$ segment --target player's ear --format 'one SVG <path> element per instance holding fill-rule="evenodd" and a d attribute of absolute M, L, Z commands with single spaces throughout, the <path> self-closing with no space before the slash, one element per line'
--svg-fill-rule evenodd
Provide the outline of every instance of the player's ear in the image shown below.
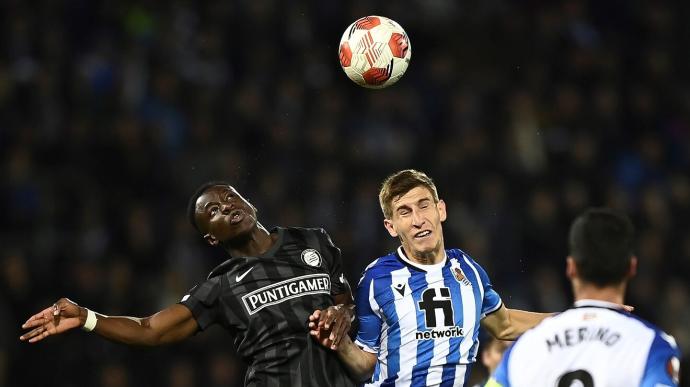
<path fill-rule="evenodd" d="M 577 277 L 578 276 L 576 263 L 575 263 L 574 259 L 570 256 L 568 256 L 566 260 L 566 274 L 567 278 L 571 280 Z"/>
<path fill-rule="evenodd" d="M 445 221 L 447 217 L 446 206 L 445 202 L 443 200 L 439 200 L 439 201 L 437 204 L 438 212 L 439 210 L 440 221 L 443 222 Z"/>
<path fill-rule="evenodd" d="M 210 245 L 216 247 L 219 243 L 218 239 L 216 237 L 209 233 L 208 233 L 203 236 L 203 237 L 207 242 Z"/>
<path fill-rule="evenodd" d="M 387 230 L 392 237 L 398 237 L 399 233 L 398 235 L 397 231 L 394 229 L 392 221 L 388 219 L 384 219 L 384 225 Z"/>
<path fill-rule="evenodd" d="M 635 276 L 637 271 L 638 260 L 636 256 L 632 256 L 630 260 L 630 264 L 628 274 L 628 278 L 631 278 Z"/>

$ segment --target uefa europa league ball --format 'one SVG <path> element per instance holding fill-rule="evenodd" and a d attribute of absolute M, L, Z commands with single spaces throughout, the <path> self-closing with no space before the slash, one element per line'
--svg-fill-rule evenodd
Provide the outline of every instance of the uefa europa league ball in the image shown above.
<path fill-rule="evenodd" d="M 359 19 L 352 23 L 345 31 L 341 39 L 339 47 L 339 57 L 342 68 L 350 79 L 359 85 L 368 88 L 385 88 L 397 82 L 407 70 L 411 56 L 411 46 L 408 36 L 400 25 L 391 19 L 380 16 L 368 16 Z"/>

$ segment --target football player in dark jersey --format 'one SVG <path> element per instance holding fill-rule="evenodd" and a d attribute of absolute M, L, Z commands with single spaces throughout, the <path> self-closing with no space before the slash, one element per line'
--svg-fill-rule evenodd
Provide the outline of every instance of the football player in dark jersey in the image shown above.
<path fill-rule="evenodd" d="M 306 386 L 350 386 L 354 384 L 334 353 L 310 338 L 307 320 L 314 310 L 330 310 L 329 328 L 319 342 L 328 342 L 330 335 L 341 337 L 350 327 L 352 297 L 350 288 L 343 275 L 340 252 L 322 228 L 277 228 L 269 231 L 258 222 L 256 208 L 227 183 L 211 182 L 201 187 L 190 199 L 189 214 L 191 222 L 210 245 L 222 247 L 230 255 L 229 259 L 211 271 L 207 279 L 196 286 L 178 302 L 148 317 L 108 316 L 94 312 L 65 298 L 31 317 L 22 327 L 30 330 L 19 339 L 33 343 L 54 335 L 79 327 L 111 340 L 127 344 L 152 346 L 180 341 L 215 323 L 220 324 L 234 334 L 234 344 L 237 352 L 249 365 L 245 379 L 245 385 Z"/>

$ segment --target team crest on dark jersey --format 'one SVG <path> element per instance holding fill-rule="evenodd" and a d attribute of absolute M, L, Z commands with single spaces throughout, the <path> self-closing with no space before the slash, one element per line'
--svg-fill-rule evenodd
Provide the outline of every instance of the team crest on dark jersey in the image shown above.
<path fill-rule="evenodd" d="M 301 258 L 303 262 L 310 266 L 315 267 L 320 267 L 322 260 L 320 255 L 318 251 L 314 249 L 305 249 L 301 254 Z"/>

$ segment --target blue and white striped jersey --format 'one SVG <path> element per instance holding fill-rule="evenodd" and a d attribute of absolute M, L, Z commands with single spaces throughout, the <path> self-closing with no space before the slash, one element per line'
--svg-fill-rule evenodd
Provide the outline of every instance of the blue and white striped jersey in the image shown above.
<path fill-rule="evenodd" d="M 356 301 L 359 329 L 355 343 L 366 351 L 378 355 L 377 364 L 369 386 L 463 386 L 469 374 L 470 364 L 475 361 L 478 348 L 478 332 L 480 320 L 486 315 L 499 309 L 502 304 L 500 297 L 494 290 L 484 269 L 459 249 L 446 250 L 445 261 L 434 265 L 419 265 L 407 259 L 401 246 L 396 252 L 377 259 L 367 267 L 358 286 Z"/>
<path fill-rule="evenodd" d="M 570 386 L 647 387 L 674 387 L 678 385 L 680 354 L 674 339 L 648 322 L 619 309 L 619 305 L 597 300 L 581 300 L 575 303 L 575 307 L 543 321 L 536 327 L 524 333 L 504 355 L 501 363 L 486 386 L 499 387 L 545 386 L 550 387 Z"/>

